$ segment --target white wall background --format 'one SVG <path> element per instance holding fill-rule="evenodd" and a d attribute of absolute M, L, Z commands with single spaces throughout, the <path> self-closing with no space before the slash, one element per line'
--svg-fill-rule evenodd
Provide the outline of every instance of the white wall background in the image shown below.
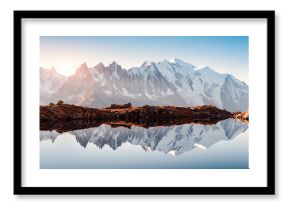
<path fill-rule="evenodd" d="M 0 6 L 0 74 L 1 112 L 0 123 L 2 143 L 0 150 L 0 204 L 55 204 L 68 204 L 72 205 L 77 204 L 124 204 L 128 205 L 133 204 L 195 204 L 220 204 L 224 205 L 231 204 L 289 204 L 290 200 L 290 193 L 289 189 L 290 183 L 290 164 L 289 160 L 290 152 L 289 146 L 290 140 L 290 136 L 287 129 L 288 125 L 288 116 L 290 116 L 289 102 L 290 97 L 288 89 L 290 88 L 290 69 L 288 61 L 290 55 L 289 48 L 289 40 L 290 32 L 289 25 L 290 15 L 288 1 L 274 1 L 266 0 L 262 1 L 244 0 L 237 1 L 225 0 L 201 0 L 203 1 L 181 0 L 176 1 L 170 0 L 163 1 L 151 0 L 142 1 L 118 0 L 107 0 L 98 2 L 93 0 L 89 1 L 83 0 L 82 1 L 76 0 L 67 1 L 53 0 L 46 1 L 28 0 L 24 1 L 18 0 L 12 0 L 8 1 L 1 1 Z M 57 10 L 55 9 L 76 10 L 149 10 L 155 9 L 162 10 L 276 10 L 276 122 L 276 196 L 142 196 L 60 196 L 14 196 L 13 193 L 13 90 L 13 10 Z"/>

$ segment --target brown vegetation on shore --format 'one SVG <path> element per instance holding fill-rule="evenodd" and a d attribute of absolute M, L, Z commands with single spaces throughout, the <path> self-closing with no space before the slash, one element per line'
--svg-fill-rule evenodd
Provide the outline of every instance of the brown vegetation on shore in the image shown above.
<path fill-rule="evenodd" d="M 248 119 L 248 115 L 239 112 L 233 113 L 218 108 L 214 106 L 208 105 L 189 107 L 163 106 L 151 106 L 147 105 L 139 107 L 132 106 L 131 103 L 121 105 L 113 104 L 109 107 L 98 109 L 66 104 L 59 100 L 60 103 L 55 104 L 51 103 L 46 106 L 40 106 L 40 126 L 42 130 L 48 130 L 57 129 L 61 131 L 66 131 L 72 129 L 82 129 L 90 127 L 98 126 L 104 123 L 111 125 L 113 127 L 122 126 L 126 127 L 137 126 L 147 127 L 156 126 L 166 126 L 189 123 L 211 124 L 215 124 L 219 121 L 229 118 L 234 118 L 244 120 Z"/>

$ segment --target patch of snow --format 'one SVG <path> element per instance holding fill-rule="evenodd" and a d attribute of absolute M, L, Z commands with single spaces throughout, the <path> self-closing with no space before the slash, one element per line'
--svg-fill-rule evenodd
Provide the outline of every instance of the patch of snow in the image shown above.
<path fill-rule="evenodd" d="M 122 94 L 127 97 L 135 98 L 135 96 L 129 93 L 127 89 L 122 87 Z"/>
<path fill-rule="evenodd" d="M 194 144 L 194 148 L 205 149 L 206 149 L 208 148 L 200 144 L 196 143 Z"/>
<path fill-rule="evenodd" d="M 173 156 L 176 156 L 176 150 L 171 150 L 166 154 L 169 154 Z"/>
<path fill-rule="evenodd" d="M 117 68 L 116 67 L 113 71 L 112 75 L 113 77 L 118 79 L 119 81 L 120 78 L 117 72 Z"/>
<path fill-rule="evenodd" d="M 173 95 L 174 93 L 172 90 L 168 89 L 165 91 L 167 92 L 161 91 L 161 95 L 165 96 L 169 95 Z"/>
<path fill-rule="evenodd" d="M 107 90 L 103 91 L 106 92 L 104 93 L 110 96 L 112 95 L 112 91 Z"/>

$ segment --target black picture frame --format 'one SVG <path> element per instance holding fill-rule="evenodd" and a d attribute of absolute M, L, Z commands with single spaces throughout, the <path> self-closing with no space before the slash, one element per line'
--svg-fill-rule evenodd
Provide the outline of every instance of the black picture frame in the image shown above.
<path fill-rule="evenodd" d="M 49 194 L 60 195 L 77 195 L 81 194 L 116 195 L 175 195 L 203 195 L 207 194 L 216 195 L 222 194 L 233 195 L 239 195 L 243 194 L 250 195 L 271 195 L 275 194 L 275 11 L 14 11 L 14 194 L 19 195 L 45 195 Z M 139 19 L 154 18 L 216 18 L 223 19 L 227 18 L 238 19 L 266 19 L 267 21 L 267 107 L 267 187 L 26 187 L 22 186 L 22 167 L 23 163 L 22 158 L 22 123 L 21 119 L 22 115 L 22 97 L 25 93 L 22 92 L 22 55 L 21 51 L 22 47 L 22 19 L 30 19 L 32 18 L 45 19 L 52 18 L 135 18 Z"/>

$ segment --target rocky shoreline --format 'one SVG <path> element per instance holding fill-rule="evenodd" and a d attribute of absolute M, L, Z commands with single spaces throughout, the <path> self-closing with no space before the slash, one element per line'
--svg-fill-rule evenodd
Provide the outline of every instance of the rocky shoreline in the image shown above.
<path fill-rule="evenodd" d="M 211 124 L 215 124 L 219 121 L 229 118 L 233 118 L 241 120 L 246 123 L 248 123 L 249 117 L 248 112 L 236 112 L 232 113 L 218 108 L 214 106 L 208 105 L 189 107 L 161 106 L 151 106 L 147 105 L 140 107 L 133 107 L 130 103 L 121 105 L 113 104 L 110 107 L 98 109 L 66 104 L 62 101 L 60 101 L 56 104 L 51 103 L 46 106 L 40 106 L 40 126 L 41 130 L 54 130 L 64 131 L 98 126 L 104 123 L 108 124 L 114 127 L 122 126 L 126 127 L 137 126 L 147 127 L 158 126 L 165 126 L 189 123 Z"/>

